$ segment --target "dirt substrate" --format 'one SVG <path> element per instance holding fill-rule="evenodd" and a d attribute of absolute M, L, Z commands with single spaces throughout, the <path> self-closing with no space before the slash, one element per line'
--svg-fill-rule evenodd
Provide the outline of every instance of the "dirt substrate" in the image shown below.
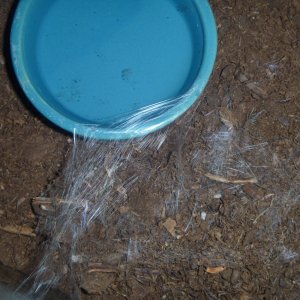
<path fill-rule="evenodd" d="M 300 299 L 300 186 L 300 100 L 299 89 L 300 67 L 300 2 L 296 0 L 217 1 L 211 0 L 219 30 L 219 52 L 213 75 L 200 101 L 182 118 L 161 133 L 160 138 L 166 138 L 160 149 L 152 145 L 141 150 L 137 144 L 127 145 L 131 156 L 116 173 L 113 189 L 123 197 L 122 202 L 114 206 L 115 214 L 103 216 L 94 222 L 79 239 L 76 250 L 70 238 L 60 242 L 60 249 L 52 260 L 54 274 L 59 268 L 63 276 L 57 287 L 66 294 L 80 296 L 84 299 L 242 299 Z M 34 270 L 53 236 L 45 225 L 54 223 L 52 215 L 42 217 L 31 205 L 35 197 L 60 196 L 64 188 L 64 170 L 73 147 L 72 137 L 51 125 L 32 108 L 15 83 L 7 56 L 8 20 L 14 0 L 4 0 L 0 7 L 0 26 L 2 46 L 0 57 L 0 263 L 0 280 L 13 287 L 17 286 L 25 276 Z M 113 152 L 125 146 L 100 144 L 86 150 L 85 159 L 91 159 L 95 149 Z M 125 181 L 133 177 L 137 179 L 130 188 L 126 188 Z M 68 260 L 71 247 L 72 251 L 72 271 Z"/>

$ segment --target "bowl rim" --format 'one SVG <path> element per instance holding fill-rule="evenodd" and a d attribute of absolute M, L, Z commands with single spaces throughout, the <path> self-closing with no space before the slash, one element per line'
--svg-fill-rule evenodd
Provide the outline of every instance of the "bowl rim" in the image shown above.
<path fill-rule="evenodd" d="M 22 49 L 22 31 L 24 20 L 23 16 L 25 16 L 31 0 L 19 0 L 14 16 L 11 29 L 10 42 L 10 49 L 13 68 L 19 83 L 25 94 L 34 107 L 45 117 L 53 123 L 67 131 L 81 135 L 102 140 L 123 140 L 141 137 L 167 126 L 189 109 L 193 104 L 199 98 L 208 82 L 214 66 L 216 58 L 218 41 L 217 28 L 213 12 L 208 0 L 193 0 L 201 21 L 204 41 L 203 46 L 203 55 L 199 70 L 195 79 L 187 93 L 183 95 L 181 100 L 172 107 L 166 110 L 158 116 L 148 121 L 129 128 L 124 127 L 112 128 L 96 126 L 97 125 L 80 123 L 68 118 L 49 105 L 38 91 L 30 80 L 23 62 Z"/>

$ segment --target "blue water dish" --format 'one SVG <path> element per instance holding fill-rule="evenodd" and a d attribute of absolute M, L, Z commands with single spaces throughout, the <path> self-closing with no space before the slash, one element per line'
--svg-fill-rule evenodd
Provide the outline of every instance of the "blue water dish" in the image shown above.
<path fill-rule="evenodd" d="M 42 0 L 20 0 L 15 13 L 11 34 L 11 52 L 14 69 L 20 85 L 31 102 L 46 118 L 65 130 L 99 139 L 112 140 L 140 137 L 168 125 L 186 111 L 199 97 L 208 81 L 214 65 L 217 49 L 217 33 L 215 21 L 211 8 L 207 0 L 113 0 Z"/>

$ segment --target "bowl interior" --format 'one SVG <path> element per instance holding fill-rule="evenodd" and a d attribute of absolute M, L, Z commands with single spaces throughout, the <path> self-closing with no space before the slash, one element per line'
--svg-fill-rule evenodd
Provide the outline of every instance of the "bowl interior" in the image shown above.
<path fill-rule="evenodd" d="M 78 123 L 99 125 L 109 127 L 120 119 L 133 113 L 145 106 L 151 105 L 166 99 L 179 97 L 190 89 L 198 73 L 201 64 L 203 52 L 203 33 L 201 20 L 193 0 L 152 0 L 150 5 L 148 0 L 91 0 L 87 1 L 77 0 L 68 1 L 64 0 L 29 0 L 27 5 L 22 24 L 23 39 L 22 44 L 22 60 L 28 80 L 43 100 L 55 111 L 66 118 Z"/>

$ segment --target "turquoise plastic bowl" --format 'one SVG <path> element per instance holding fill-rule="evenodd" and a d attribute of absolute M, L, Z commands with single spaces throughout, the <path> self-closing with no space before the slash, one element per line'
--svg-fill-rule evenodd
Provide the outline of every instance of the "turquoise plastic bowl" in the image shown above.
<path fill-rule="evenodd" d="M 199 97 L 208 81 L 214 65 L 217 49 L 217 32 L 214 16 L 207 0 L 71 0 L 20 0 L 15 13 L 11 34 L 11 54 L 15 73 L 22 88 L 30 101 L 45 117 L 60 127 L 71 132 L 100 139 L 128 139 L 142 136 L 168 125 L 188 109 Z"/>

